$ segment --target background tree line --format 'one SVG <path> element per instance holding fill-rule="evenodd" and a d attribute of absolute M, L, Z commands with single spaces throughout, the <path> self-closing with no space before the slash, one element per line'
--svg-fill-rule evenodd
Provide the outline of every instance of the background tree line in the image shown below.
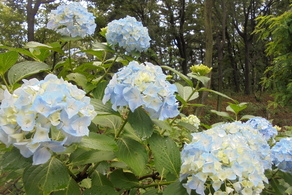
<path fill-rule="evenodd" d="M 255 94 L 264 89 L 261 82 L 263 77 L 269 77 L 273 73 L 266 71 L 273 63 L 273 55 L 266 56 L 266 44 L 273 38 L 268 35 L 264 37 L 255 32 L 258 22 L 257 18 L 271 15 L 279 16 L 289 10 L 290 0 L 232 0 L 220 0 L 216 1 L 208 0 L 90 0 L 83 1 L 88 3 L 88 8 L 96 17 L 97 28 L 94 36 L 88 38 L 88 43 L 82 43 L 85 47 L 95 40 L 102 41 L 103 38 L 99 35 L 100 30 L 107 25 L 110 21 L 130 15 L 135 17 L 148 27 L 151 40 L 151 49 L 140 57 L 157 65 L 167 65 L 180 71 L 186 75 L 189 71 L 189 67 L 196 64 L 204 64 L 213 68 L 210 88 L 223 92 L 229 91 L 236 93 Z M 59 35 L 50 30 L 45 28 L 50 11 L 58 6 L 63 1 L 51 0 L 1 0 L 0 5 L 0 43 L 10 46 L 19 47 L 23 46 L 25 42 L 34 40 L 43 43 L 51 41 L 56 41 Z M 270 89 L 276 90 L 277 86 L 269 84 Z M 261 28 L 266 29 L 264 23 Z"/>

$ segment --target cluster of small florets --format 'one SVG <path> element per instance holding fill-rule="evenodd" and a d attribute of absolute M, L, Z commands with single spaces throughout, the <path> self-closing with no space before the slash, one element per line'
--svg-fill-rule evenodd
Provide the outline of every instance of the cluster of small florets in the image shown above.
<path fill-rule="evenodd" d="M 211 72 L 212 68 L 207 67 L 206 65 L 201 64 L 199 65 L 194 65 L 190 67 L 190 69 L 192 72 L 192 73 L 200 76 L 204 76 L 209 73 Z"/>
<path fill-rule="evenodd" d="M 246 123 L 251 125 L 251 126 L 259 131 L 264 137 L 267 141 L 272 140 L 274 140 L 275 136 L 278 135 L 277 129 L 273 127 L 273 126 L 267 119 L 260 117 L 256 117 L 249 119 Z"/>
<path fill-rule="evenodd" d="M 290 173 L 291 175 L 292 173 L 292 138 L 288 137 L 290 138 L 283 138 L 272 147 L 271 152 L 272 160 L 275 166 L 279 168 L 281 171 Z"/>
<path fill-rule="evenodd" d="M 205 190 L 209 191 L 212 187 L 216 193 L 222 193 L 227 194 L 231 193 L 248 194 L 260 194 L 264 187 L 264 183 L 269 182 L 264 174 L 265 170 L 271 168 L 271 162 L 269 146 L 260 133 L 249 125 L 239 122 L 233 122 L 219 125 L 202 132 L 192 134 L 193 138 L 191 143 L 185 145 L 181 156 L 182 160 L 181 173 L 181 181 L 187 180 L 184 186 L 190 195 L 192 190 L 194 190 L 199 194 L 205 194 Z"/>
<path fill-rule="evenodd" d="M 112 104 L 112 108 L 116 111 L 118 107 L 128 106 L 133 113 L 136 108 L 142 106 L 147 111 L 149 112 L 151 118 L 163 120 L 177 116 L 179 113 L 178 108 L 178 104 L 174 94 L 177 90 L 176 86 L 166 81 L 166 75 L 162 71 L 161 67 L 147 62 L 144 64 L 140 64 L 136 61 L 132 61 L 126 66 L 122 68 L 115 74 L 113 76 L 105 90 L 105 94 L 103 98 L 103 104 L 110 100 Z"/>
<path fill-rule="evenodd" d="M 150 40 L 151 40 L 148 33 L 148 29 L 145 27 L 143 27 L 142 23 L 137 21 L 134 17 L 127 16 L 127 17 L 118 20 L 114 20 L 108 24 L 108 26 L 106 34 L 106 38 L 109 44 L 123 48 L 128 52 L 136 51 L 141 52 L 146 51 L 150 46 Z"/>
<path fill-rule="evenodd" d="M 66 36 L 77 37 L 79 36 L 83 38 L 87 35 L 90 35 L 94 33 L 96 26 L 95 22 L 95 18 L 92 13 L 89 13 L 86 8 L 83 7 L 80 3 L 76 2 L 71 2 L 71 3 L 67 5 L 63 4 L 59 6 L 58 6 L 56 10 L 52 10 L 50 16 L 49 21 L 47 25 L 47 28 L 55 30 L 62 35 Z"/>
<path fill-rule="evenodd" d="M 196 116 L 192 114 L 190 114 L 190 115 L 186 117 L 183 117 L 179 120 L 181 121 L 192 125 L 198 129 L 200 124 L 200 119 Z"/>
<path fill-rule="evenodd" d="M 74 85 L 62 79 L 58 79 L 55 75 L 50 74 L 40 81 L 36 79 L 27 80 L 23 80 L 24 84 L 11 94 L 6 89 L 0 108 L 0 140 L 8 146 L 12 144 L 19 149 L 21 154 L 27 158 L 33 155 L 33 164 L 42 164 L 49 160 L 51 156 L 51 151 L 56 152 L 61 152 L 65 150 L 65 146 L 75 142 L 79 142 L 83 136 L 87 136 L 89 132 L 88 126 L 90 125 L 91 121 L 96 115 L 93 107 L 90 103 L 90 98 L 86 96 L 84 91 L 79 89 Z"/>

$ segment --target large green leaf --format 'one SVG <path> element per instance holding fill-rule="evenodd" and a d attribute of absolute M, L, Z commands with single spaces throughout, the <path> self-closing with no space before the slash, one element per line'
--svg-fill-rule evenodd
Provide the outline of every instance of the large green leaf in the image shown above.
<path fill-rule="evenodd" d="M 174 183 L 173 183 L 166 187 L 163 193 L 163 195 L 186 195 L 188 194 L 186 190 L 182 185 L 181 182 L 177 181 Z"/>
<path fill-rule="evenodd" d="M 102 103 L 102 100 L 93 98 L 91 98 L 91 103 L 94 107 L 94 108 L 98 115 L 103 114 L 114 114 L 118 112 L 114 111 L 111 107 L 111 104 L 108 102 L 105 104 Z"/>
<path fill-rule="evenodd" d="M 0 74 L 3 75 L 17 62 L 18 58 L 18 53 L 14 51 L 9 51 L 5 53 L 0 53 Z"/>
<path fill-rule="evenodd" d="M 147 139 L 148 138 L 152 135 L 153 131 L 153 124 L 154 124 L 147 113 L 146 113 L 144 109 L 140 107 L 141 108 L 137 108 L 134 112 L 129 112 L 128 119 L 128 121 L 131 125 L 135 131 L 138 136 L 143 140 Z"/>
<path fill-rule="evenodd" d="M 193 100 L 199 97 L 199 96 L 198 92 L 194 92 L 194 89 L 192 87 L 188 86 L 183 86 L 179 83 L 175 83 L 175 84 L 177 87 L 179 96 L 186 102 Z"/>
<path fill-rule="evenodd" d="M 9 71 L 8 72 L 8 80 L 11 85 L 12 85 L 19 81 L 20 80 L 29 76 L 40 72 L 49 70 L 50 68 L 48 65 L 42 62 L 30 61 L 25 61 L 27 62 L 22 62 L 18 63 L 11 67 Z"/>
<path fill-rule="evenodd" d="M 1 159 L 0 164 L 1 169 L 7 171 L 11 171 L 24 168 L 31 165 L 32 163 L 32 162 L 31 158 L 26 158 L 22 156 L 17 148 L 12 148 L 12 150 L 10 151 L 5 152 Z"/>
<path fill-rule="evenodd" d="M 106 185 L 109 186 L 113 186 L 113 185 L 109 179 L 108 179 L 106 175 L 99 173 L 101 172 L 95 171 L 94 172 L 92 175 L 92 186 L 102 186 Z"/>
<path fill-rule="evenodd" d="M 24 172 L 23 177 L 24 187 L 27 195 L 37 195 L 40 191 L 45 195 L 50 194 L 51 192 L 65 189 L 70 181 L 70 177 L 67 171 L 67 168 L 62 162 L 55 158 L 51 158 L 47 163 L 40 165 L 35 166 L 31 166 L 25 169 Z"/>
<path fill-rule="evenodd" d="M 123 172 L 122 169 L 118 169 L 114 171 L 110 174 L 110 179 L 112 183 L 114 186 L 115 187 L 122 189 L 130 189 L 138 185 L 139 184 L 138 180 L 134 174 L 127 172 Z"/>
<path fill-rule="evenodd" d="M 75 165 L 79 165 L 91 163 L 97 163 L 103 161 L 111 160 L 115 158 L 115 156 L 113 152 L 105 151 L 89 150 L 89 151 L 81 149 L 78 149 L 70 155 L 70 162 Z"/>
<path fill-rule="evenodd" d="M 161 175 L 167 171 L 171 173 L 177 177 L 179 176 L 180 167 L 181 163 L 180 154 L 179 150 L 176 144 L 173 140 L 168 137 L 161 137 L 160 135 L 154 134 L 149 139 L 149 141 L 150 147 L 154 156 L 154 163 L 158 170 Z"/>
<path fill-rule="evenodd" d="M 146 150 L 144 146 L 140 143 L 132 139 L 128 138 L 120 138 L 118 141 L 118 151 L 114 154 L 116 154 L 117 158 L 126 163 L 129 167 L 136 175 L 141 176 L 144 172 L 148 158 Z"/>
<path fill-rule="evenodd" d="M 89 189 L 85 190 L 83 193 L 83 195 L 119 195 L 119 193 L 115 191 L 116 190 L 112 187 L 108 186 L 104 185 L 106 186 L 93 186 Z"/>
<path fill-rule="evenodd" d="M 204 86 L 206 86 L 210 79 L 210 78 L 205 76 L 201 76 L 195 75 L 191 73 L 189 73 L 188 76 L 196 79 L 203 83 Z"/>
<path fill-rule="evenodd" d="M 91 121 L 94 123 L 103 127 L 107 127 L 114 131 L 115 135 L 119 129 L 121 125 L 122 121 L 121 117 L 120 117 L 116 115 L 98 115 Z"/>
<path fill-rule="evenodd" d="M 105 151 L 113 151 L 117 150 L 117 145 L 114 139 L 114 138 L 101 134 L 90 132 L 89 136 L 87 136 L 83 137 L 80 143 L 78 144 L 82 147 L 88 148 Z"/>
<path fill-rule="evenodd" d="M 76 182 L 76 181 L 71 178 L 70 177 L 70 181 L 67 184 L 67 188 L 66 186 L 65 190 L 61 190 L 53 193 L 53 195 L 80 195 L 81 193 L 79 187 L 79 186 Z"/>

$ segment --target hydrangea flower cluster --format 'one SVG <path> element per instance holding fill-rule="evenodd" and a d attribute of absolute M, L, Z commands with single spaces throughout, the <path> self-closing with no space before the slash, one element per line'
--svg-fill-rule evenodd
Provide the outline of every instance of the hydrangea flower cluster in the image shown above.
<path fill-rule="evenodd" d="M 277 129 L 273 127 L 273 126 L 267 119 L 260 117 L 256 117 L 249 119 L 246 123 L 251 125 L 251 126 L 259 131 L 264 137 L 267 141 L 271 139 L 273 140 L 276 135 L 278 134 Z"/>
<path fill-rule="evenodd" d="M 196 116 L 192 114 L 190 114 L 190 115 L 186 117 L 182 117 L 181 120 L 181 121 L 192 125 L 196 127 L 197 128 L 199 128 L 200 123 L 200 119 Z"/>
<path fill-rule="evenodd" d="M 107 28 L 106 38 L 108 42 L 114 46 L 117 45 L 122 48 L 123 48 L 128 52 L 137 51 L 142 52 L 147 50 L 150 46 L 150 40 L 151 40 L 148 33 L 148 29 L 145 27 L 143 27 L 142 23 L 138 21 L 133 17 L 128 16 L 126 17 L 118 20 L 114 20 L 108 24 L 108 30 Z"/>
<path fill-rule="evenodd" d="M 68 82 L 58 78 L 52 74 L 48 74 L 45 79 L 40 81 L 36 79 L 23 80 L 24 84 L 11 94 L 6 90 L 4 94 L 4 98 L 0 107 L 0 139 L 6 146 L 13 145 L 19 149 L 21 154 L 27 158 L 33 155 L 33 165 L 46 163 L 51 158 L 51 151 L 56 152 L 61 152 L 65 150 L 65 146 L 75 142 L 79 142 L 83 136 L 89 135 L 89 131 L 88 127 L 96 114 L 93 107 L 90 103 L 90 98 L 85 96 L 85 92 Z"/>
<path fill-rule="evenodd" d="M 52 10 L 50 16 L 49 21 L 47 25 L 47 28 L 55 30 L 59 33 L 65 36 L 77 37 L 79 36 L 83 38 L 87 35 L 90 35 L 94 33 L 96 26 L 95 22 L 95 18 L 92 13 L 89 13 L 86 8 L 83 7 L 80 3 L 76 2 L 71 2 L 71 3 L 67 5 L 63 4 L 59 6 L 58 6 L 56 10 Z"/>
<path fill-rule="evenodd" d="M 199 65 L 192 65 L 194 66 L 190 67 L 190 71 L 191 70 L 193 74 L 196 74 L 200 76 L 204 76 L 209 73 L 211 72 L 212 68 L 209 68 L 208 66 L 201 64 Z"/>
<path fill-rule="evenodd" d="M 272 160 L 275 166 L 279 168 L 281 171 L 290 173 L 291 175 L 292 173 L 292 138 L 288 137 L 290 138 L 283 138 L 272 147 L 271 152 Z"/>
<path fill-rule="evenodd" d="M 116 111 L 118 107 L 128 106 L 133 113 L 136 108 L 142 106 L 147 111 L 149 112 L 151 118 L 162 120 L 173 117 L 177 116 L 179 113 L 178 108 L 178 104 L 174 94 L 177 90 L 176 86 L 166 81 L 166 75 L 162 71 L 161 67 L 147 62 L 145 64 L 140 64 L 136 61 L 131 61 L 128 65 L 122 68 L 116 73 L 113 76 L 105 90 L 105 94 L 102 101 L 105 103 L 110 100 L 112 104 L 112 108 Z"/>
<path fill-rule="evenodd" d="M 266 141 L 259 132 L 247 124 L 243 123 L 237 121 L 237 122 L 221 124 L 202 132 L 192 134 L 193 137 L 191 143 L 185 145 L 182 151 L 182 163 L 180 180 L 182 181 L 186 179 L 187 181 L 184 185 L 190 195 L 192 190 L 194 190 L 199 194 L 205 194 L 205 190 L 213 188 L 214 191 L 219 194 L 239 193 L 240 194 L 260 194 L 264 186 L 264 182 L 267 183 L 268 181 L 264 173 L 266 169 L 271 169 L 271 165 L 270 148 Z"/>

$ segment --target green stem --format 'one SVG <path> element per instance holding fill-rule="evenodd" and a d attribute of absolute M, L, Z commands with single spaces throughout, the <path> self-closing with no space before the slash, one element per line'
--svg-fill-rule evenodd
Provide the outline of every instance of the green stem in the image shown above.
<path fill-rule="evenodd" d="M 88 176 L 91 176 L 97 167 L 100 163 L 101 162 L 99 162 L 95 164 L 90 171 L 89 170 Z"/>
<path fill-rule="evenodd" d="M 127 121 L 128 121 L 127 118 L 126 118 L 120 128 L 118 132 L 115 137 L 115 139 L 117 139 L 123 130 L 125 125 L 126 125 Z"/>
<path fill-rule="evenodd" d="M 6 87 L 11 94 L 12 90 L 12 86 L 11 88 L 7 81 L 4 75 L 1 75 L 1 77 Z"/>
<path fill-rule="evenodd" d="M 67 169 L 68 171 L 70 176 L 75 180 L 77 180 L 77 176 L 68 168 Z"/>

